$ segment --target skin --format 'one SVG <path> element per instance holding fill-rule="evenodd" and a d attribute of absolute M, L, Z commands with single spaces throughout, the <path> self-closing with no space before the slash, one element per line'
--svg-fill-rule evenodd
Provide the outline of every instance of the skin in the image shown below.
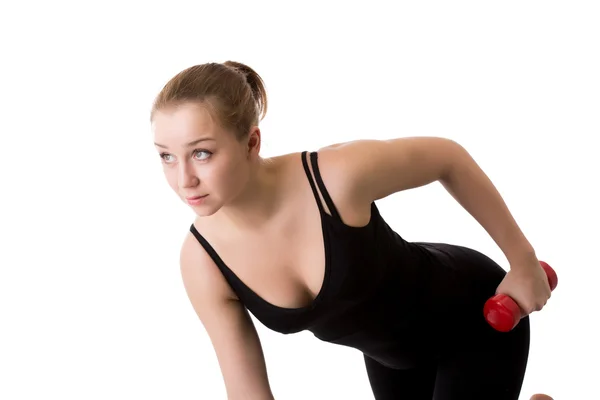
<path fill-rule="evenodd" d="M 188 104 L 156 112 L 152 125 L 156 148 L 161 156 L 166 179 L 170 187 L 197 215 L 194 225 L 236 275 L 263 299 L 280 307 L 295 308 L 310 304 L 321 289 L 325 264 L 319 211 L 301 163 L 300 152 L 263 159 L 260 155 L 261 130 L 254 125 L 242 139 L 221 127 L 201 104 Z M 542 309 L 550 297 L 548 282 L 531 245 L 524 236 L 493 185 L 465 150 L 455 142 L 441 138 L 402 138 L 387 141 L 365 140 L 332 145 L 319 150 L 319 165 L 324 182 L 345 224 L 352 226 L 363 226 L 370 220 L 370 203 L 394 193 L 440 181 L 449 192 L 489 233 L 506 255 L 511 268 L 497 290 L 510 296 L 521 306 L 523 316 Z M 214 263 L 194 237 L 188 232 L 181 249 L 181 271 L 186 291 L 214 346 L 224 378 L 229 399 L 272 399 L 260 341 L 250 318 Z M 189 205 L 185 197 L 207 195 L 201 204 Z M 544 395 L 534 395 L 532 399 L 549 399 Z"/>

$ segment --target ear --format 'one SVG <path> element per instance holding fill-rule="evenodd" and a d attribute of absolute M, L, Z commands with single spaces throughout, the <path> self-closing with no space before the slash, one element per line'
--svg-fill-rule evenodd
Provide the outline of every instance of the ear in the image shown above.
<path fill-rule="evenodd" d="M 253 154 L 258 155 L 260 151 L 261 145 L 261 134 L 260 130 L 258 126 L 254 126 L 250 131 L 248 136 L 247 147 L 247 151 L 249 156 Z"/>

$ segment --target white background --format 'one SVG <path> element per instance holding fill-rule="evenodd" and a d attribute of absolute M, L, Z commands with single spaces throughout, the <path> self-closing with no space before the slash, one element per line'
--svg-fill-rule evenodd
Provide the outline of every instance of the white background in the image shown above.
<path fill-rule="evenodd" d="M 178 250 L 194 215 L 167 187 L 152 140 L 148 117 L 153 98 L 172 75 L 192 65 L 212 61 L 238 60 L 254 68 L 266 81 L 270 107 L 262 127 L 265 156 L 320 147 L 352 139 L 412 136 L 445 136 L 465 146 L 496 185 L 539 255 L 557 269 L 560 284 L 544 310 L 532 316 L 531 355 L 521 399 L 541 391 L 560 399 L 600 398 L 596 380 L 600 377 L 597 285 L 600 278 L 598 257 L 598 144 L 600 129 L 600 12 L 595 1 L 413 2 L 298 2 L 155 1 L 41 2 L 2 2 L 0 9 L 0 132 L 1 136 L 0 281 L 0 398 L 8 400 L 37 399 L 225 399 L 223 383 L 211 345 L 185 294 L 179 273 Z M 257 322 L 276 399 L 373 399 L 360 352 L 318 341 L 308 332 L 287 336 L 271 332 Z M 379 203 L 384 217 L 406 240 L 441 241 L 475 247 L 508 268 L 505 258 L 485 231 L 437 183 L 387 198 Z"/>

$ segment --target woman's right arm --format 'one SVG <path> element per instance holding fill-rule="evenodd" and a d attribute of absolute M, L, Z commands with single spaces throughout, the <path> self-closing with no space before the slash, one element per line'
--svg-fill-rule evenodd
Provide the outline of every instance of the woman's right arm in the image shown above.
<path fill-rule="evenodd" d="M 194 309 L 209 336 L 216 354 L 225 384 L 228 400 L 273 400 L 273 395 L 270 388 L 263 351 L 257 332 L 248 312 L 235 295 L 221 273 L 212 260 L 192 235 L 188 233 L 181 249 L 180 266 L 185 290 Z"/>

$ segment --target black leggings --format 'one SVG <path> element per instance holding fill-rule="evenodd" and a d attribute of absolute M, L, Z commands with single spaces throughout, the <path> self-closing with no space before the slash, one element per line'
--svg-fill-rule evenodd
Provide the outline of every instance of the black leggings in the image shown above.
<path fill-rule="evenodd" d="M 523 318 L 512 331 L 505 333 L 494 331 L 484 319 L 482 311 L 485 300 L 494 295 L 496 288 L 507 272 L 485 255 L 464 247 L 441 244 L 422 243 L 428 246 L 435 246 L 437 255 L 443 262 L 432 267 L 422 312 L 429 322 L 428 334 L 423 337 L 431 347 L 435 347 L 435 356 L 423 361 L 420 366 L 410 369 L 391 369 L 364 355 L 366 370 L 376 400 L 419 399 L 452 400 L 518 400 L 529 355 L 530 333 L 529 317 Z M 457 320 L 457 310 L 463 311 Z M 461 282 L 457 286 L 447 282 Z M 454 280 L 448 278 L 451 273 Z"/>

